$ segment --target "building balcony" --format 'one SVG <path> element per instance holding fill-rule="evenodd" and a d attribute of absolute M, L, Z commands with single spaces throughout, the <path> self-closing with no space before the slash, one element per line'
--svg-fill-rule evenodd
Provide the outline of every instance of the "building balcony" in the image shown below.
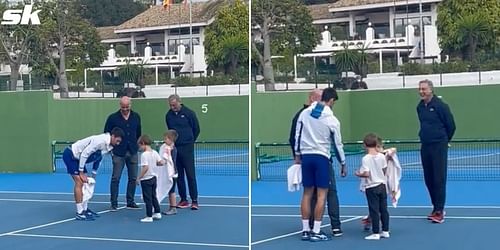
<path fill-rule="evenodd" d="M 334 52 L 344 50 L 347 46 L 347 49 L 358 49 L 363 48 L 367 50 L 390 49 L 402 49 L 411 48 L 415 47 L 418 43 L 418 39 L 409 39 L 405 37 L 396 37 L 392 38 L 369 39 L 361 40 L 350 40 L 330 41 L 326 41 L 323 38 L 313 51 L 314 53 L 325 52 Z"/>
<path fill-rule="evenodd" d="M 175 55 L 171 55 L 149 56 L 127 57 L 110 57 L 109 55 L 101 65 L 102 67 L 106 67 L 121 66 L 127 64 L 127 63 L 134 64 L 154 65 L 161 64 L 185 64 L 185 56 L 181 56 L 177 54 Z"/>

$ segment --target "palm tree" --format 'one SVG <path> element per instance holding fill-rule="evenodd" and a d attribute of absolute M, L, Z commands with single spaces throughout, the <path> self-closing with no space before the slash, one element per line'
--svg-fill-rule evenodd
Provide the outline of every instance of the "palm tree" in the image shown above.
<path fill-rule="evenodd" d="M 339 72 L 346 72 L 351 70 L 358 75 L 362 76 L 363 78 L 367 76 L 368 70 L 367 59 L 366 48 L 362 47 L 355 49 L 348 49 L 348 45 L 344 45 L 344 50 L 337 52 L 334 54 L 336 66 Z"/>
<path fill-rule="evenodd" d="M 118 72 L 120 79 L 124 81 L 124 83 L 136 83 L 137 77 L 139 72 L 138 71 L 138 66 L 133 64 L 131 64 L 129 60 L 126 60 L 126 64 L 122 66 L 119 67 Z"/>
<path fill-rule="evenodd" d="M 483 19 L 480 15 L 476 14 L 470 14 L 465 16 L 461 16 L 457 24 L 458 27 L 457 38 L 461 45 L 464 50 L 463 58 L 470 61 L 474 60 L 476 52 L 478 47 L 482 45 L 486 45 L 494 39 L 493 32 L 486 19 Z"/>
<path fill-rule="evenodd" d="M 224 67 L 227 74 L 233 74 L 238 66 L 240 64 L 246 65 L 247 60 L 248 62 L 248 44 L 247 39 L 240 35 L 236 36 L 231 36 L 226 38 L 222 40 L 222 56 L 224 59 Z"/>

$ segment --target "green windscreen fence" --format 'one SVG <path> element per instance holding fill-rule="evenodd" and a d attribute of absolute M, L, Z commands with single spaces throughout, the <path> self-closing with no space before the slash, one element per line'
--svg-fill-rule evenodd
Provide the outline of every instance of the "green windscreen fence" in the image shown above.
<path fill-rule="evenodd" d="M 450 147 L 448 153 L 448 180 L 472 181 L 495 180 L 500 180 L 500 139 L 490 140 L 481 140 L 455 140 L 450 143 Z M 291 148 L 289 144 L 277 143 L 265 144 L 257 143 L 255 149 L 257 172 L 257 179 L 261 180 L 280 181 L 286 181 L 287 170 L 293 163 Z M 393 147 L 397 148 L 397 155 L 402 167 L 402 180 L 423 180 L 423 171 L 421 166 L 420 149 L 420 143 L 417 141 L 389 141 L 384 141 L 384 148 Z M 338 181 L 343 180 L 359 180 L 353 174 L 355 170 L 359 168 L 364 151 L 362 142 L 350 142 L 344 144 L 344 147 L 348 169 L 348 175 L 346 178 L 337 178 Z M 333 157 L 335 173 L 338 177 L 338 164 Z"/>
<path fill-rule="evenodd" d="M 195 143 L 195 162 L 196 172 L 198 175 L 219 176 L 248 176 L 249 170 L 249 155 L 248 141 L 208 141 L 206 142 L 199 142 Z M 69 141 L 54 141 L 52 145 L 53 171 L 60 173 L 66 173 L 66 167 L 62 159 L 63 151 L 73 143 Z M 110 154 L 105 154 L 97 172 L 111 174 L 113 168 Z M 158 151 L 163 142 L 161 141 L 155 141 L 153 148 Z M 91 165 L 87 166 L 87 170 L 90 170 Z"/>

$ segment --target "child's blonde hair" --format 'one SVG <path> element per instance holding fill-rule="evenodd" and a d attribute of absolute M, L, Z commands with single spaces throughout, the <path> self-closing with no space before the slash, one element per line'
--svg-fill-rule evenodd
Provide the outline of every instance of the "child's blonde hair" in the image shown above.
<path fill-rule="evenodd" d="M 171 129 L 169 130 L 167 130 L 163 135 L 164 139 L 166 137 L 170 139 L 174 142 L 175 142 L 178 137 L 178 133 L 175 130 Z"/>

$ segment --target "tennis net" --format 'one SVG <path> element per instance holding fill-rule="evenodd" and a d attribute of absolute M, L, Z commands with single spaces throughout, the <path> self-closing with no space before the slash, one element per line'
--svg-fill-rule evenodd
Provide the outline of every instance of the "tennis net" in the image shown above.
<path fill-rule="evenodd" d="M 209 141 L 205 142 L 195 142 L 195 165 L 197 175 L 220 176 L 247 176 L 249 168 L 248 165 L 248 142 L 242 141 Z M 53 170 L 58 173 L 66 173 L 66 168 L 62 159 L 62 154 L 65 148 L 71 145 L 74 142 L 66 141 L 53 141 L 52 146 Z M 112 173 L 113 166 L 112 165 L 111 154 L 105 154 L 100 164 L 98 173 Z M 163 142 L 161 141 L 154 141 L 153 149 L 158 150 Z M 88 170 L 91 166 L 87 166 Z"/>
<path fill-rule="evenodd" d="M 451 142 L 448 154 L 448 180 L 500 180 L 500 140 L 456 140 Z M 288 168 L 293 162 L 290 144 L 280 143 L 264 144 L 258 143 L 255 148 L 256 156 L 257 178 L 261 180 L 269 180 L 282 181 L 286 180 L 286 172 Z M 423 180 L 423 171 L 421 166 L 420 149 L 420 143 L 417 141 L 389 141 L 384 141 L 385 148 L 392 147 L 396 147 L 403 171 L 403 180 Z M 344 144 L 348 173 L 347 178 L 337 178 L 337 180 L 357 180 L 353 173 L 359 166 L 364 155 L 364 151 L 362 142 L 350 142 Z M 338 163 L 334 160 L 335 175 L 339 176 Z"/>

